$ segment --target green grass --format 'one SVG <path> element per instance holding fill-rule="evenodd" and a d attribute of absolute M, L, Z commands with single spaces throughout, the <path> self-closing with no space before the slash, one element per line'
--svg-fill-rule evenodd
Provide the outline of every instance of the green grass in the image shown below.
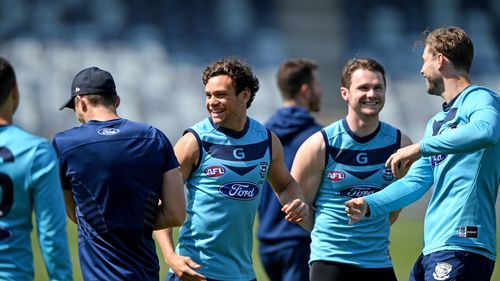
<path fill-rule="evenodd" d="M 391 253 L 396 273 L 398 280 L 408 280 L 409 273 L 414 263 L 420 252 L 422 245 L 422 235 L 423 225 L 421 220 L 401 219 L 396 222 L 391 231 Z M 68 231 L 70 247 L 70 251 L 73 267 L 74 280 L 78 281 L 82 280 L 78 261 L 77 246 L 77 240 L 76 227 L 72 222 L 68 221 Z M 35 238 L 34 242 L 35 278 L 36 281 L 43 281 L 48 280 L 47 275 L 38 248 L 38 244 Z M 254 249 L 253 253 L 256 273 L 258 281 L 269 281 L 265 275 L 257 253 L 257 241 L 254 241 Z M 168 269 L 166 263 L 161 263 L 160 280 L 163 280 Z M 497 265 L 491 280 L 500 280 L 500 270 Z M 497 241 L 500 241 L 499 232 L 497 227 Z M 162 260 L 162 257 L 158 247 L 159 260 Z M 33 233 L 32 237 L 35 237 Z"/>

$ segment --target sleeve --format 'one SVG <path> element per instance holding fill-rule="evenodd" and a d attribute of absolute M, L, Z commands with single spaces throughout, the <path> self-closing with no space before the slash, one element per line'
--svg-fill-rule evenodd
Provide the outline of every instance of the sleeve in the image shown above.
<path fill-rule="evenodd" d="M 32 199 L 33 198 L 38 237 L 41 251 L 50 280 L 72 280 L 72 271 L 71 262 L 69 254 L 66 226 L 65 206 L 59 176 L 59 169 L 56 155 L 49 143 L 43 142 L 37 149 L 35 153 L 31 168 L 31 183 L 33 187 Z"/>
<path fill-rule="evenodd" d="M 423 157 L 412 164 L 412 165 L 406 176 L 394 182 L 382 190 L 378 192 L 365 197 L 365 199 L 370 209 L 371 216 L 377 216 L 386 214 L 392 211 L 398 210 L 420 199 L 429 189 L 433 183 L 433 170 L 430 162 L 427 157 Z"/>
<path fill-rule="evenodd" d="M 500 137 L 499 97 L 496 95 L 483 90 L 469 94 L 464 102 L 464 110 L 469 123 L 459 127 L 453 131 L 449 131 L 440 135 L 422 139 L 419 144 L 422 156 L 429 156 L 443 154 L 458 154 L 472 152 L 497 143 Z"/>
<path fill-rule="evenodd" d="M 159 129 L 156 129 L 162 141 L 163 149 L 165 156 L 165 161 L 163 169 L 163 172 L 166 172 L 172 169 L 179 167 L 179 164 L 170 141 L 169 140 Z"/>
<path fill-rule="evenodd" d="M 54 138 L 53 142 L 52 140 L 52 145 L 55 151 L 57 158 L 59 162 L 59 174 L 63 190 L 71 190 L 71 186 L 70 181 L 68 177 L 66 177 L 67 165 L 62 159 L 57 145 L 56 138 Z"/>

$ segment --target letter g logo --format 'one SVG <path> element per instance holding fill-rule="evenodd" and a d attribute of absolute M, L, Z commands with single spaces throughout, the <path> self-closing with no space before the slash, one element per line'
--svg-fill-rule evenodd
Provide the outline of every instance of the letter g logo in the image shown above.
<path fill-rule="evenodd" d="M 367 153 L 359 153 L 356 157 L 356 161 L 361 164 L 367 164 L 368 162 L 368 160 Z"/>
<path fill-rule="evenodd" d="M 233 150 L 233 156 L 237 159 L 243 159 L 245 158 L 245 154 L 243 148 L 237 148 Z"/>

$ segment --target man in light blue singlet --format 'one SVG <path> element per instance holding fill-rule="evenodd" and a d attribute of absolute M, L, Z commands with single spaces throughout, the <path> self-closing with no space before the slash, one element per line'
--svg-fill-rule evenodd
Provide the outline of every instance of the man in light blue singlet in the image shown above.
<path fill-rule="evenodd" d="M 496 259 L 496 217 L 495 206 L 500 180 L 500 101 L 499 96 L 490 89 L 471 84 L 469 73 L 473 56 L 473 42 L 462 29 L 455 27 L 443 27 L 430 32 L 424 32 L 423 42 L 425 46 L 422 57 L 423 64 L 421 72 L 426 80 L 427 93 L 440 96 L 444 99 L 443 111 L 439 112 L 428 122 L 423 139 L 416 144 L 399 150 L 389 158 L 386 164 L 399 177 L 399 167 L 405 168 L 411 164 L 411 168 L 405 177 L 386 188 L 383 192 L 352 200 L 346 203 L 346 211 L 352 222 L 357 222 L 367 214 L 372 218 L 415 202 L 433 185 L 434 189 L 425 217 L 424 234 L 424 244 L 422 255 L 417 259 L 409 280 L 472 280 L 483 281 L 490 280 Z"/>
<path fill-rule="evenodd" d="M 40 248 L 50 280 L 69 281 L 73 279 L 68 247 L 64 202 L 59 175 L 59 168 L 56 155 L 52 147 L 46 140 L 28 133 L 13 124 L 13 116 L 19 103 L 19 94 L 15 74 L 12 67 L 5 59 L 0 57 L 0 280 L 25 281 L 34 279 L 33 256 L 30 235 L 33 227 L 32 222 L 32 215 L 34 211 Z M 37 279 L 43 278 L 38 274 Z"/>
<path fill-rule="evenodd" d="M 384 106 L 386 86 L 385 71 L 381 64 L 371 58 L 354 58 L 347 62 L 342 72 L 340 93 L 348 108 L 347 116 L 343 119 L 333 123 L 311 136 L 299 149 L 292 166 L 292 174 L 303 189 L 306 202 L 315 206 L 315 223 L 310 227 L 311 233 L 310 280 L 344 281 L 349 280 L 396 280 L 389 252 L 389 240 L 390 226 L 397 218 L 399 211 L 395 211 L 388 215 L 368 220 L 361 224 L 349 227 L 344 211 L 344 202 L 352 198 L 378 192 L 395 180 L 391 172 L 385 168 L 385 162 L 389 156 L 399 148 L 411 144 L 411 140 L 397 129 L 379 120 L 379 113 Z"/>
<path fill-rule="evenodd" d="M 210 64 L 203 73 L 206 106 L 209 116 L 186 131 L 174 148 L 188 192 L 187 221 L 182 225 L 179 235 L 177 248 L 175 253 L 170 229 L 166 231 L 157 231 L 155 235 L 162 249 L 165 260 L 172 268 L 166 280 L 217 280 L 246 281 L 255 280 L 252 257 L 253 225 L 260 199 L 264 182 L 268 179 L 283 206 L 283 210 L 288 221 L 304 223 L 309 213 L 300 189 L 289 173 L 284 163 L 282 146 L 277 136 L 254 119 L 247 117 L 246 111 L 251 104 L 259 87 L 258 81 L 247 65 L 235 58 L 225 58 Z"/>
<path fill-rule="evenodd" d="M 83 280 L 128 280 L 157 281 L 159 277 L 159 265 L 153 238 L 153 230 L 180 225 L 185 220 L 185 205 L 182 181 L 178 163 L 169 140 L 161 131 L 147 124 L 135 122 L 118 116 L 117 111 L 120 101 L 112 75 L 106 71 L 93 66 L 82 70 L 73 79 L 69 98 L 59 109 L 71 108 L 82 125 L 56 134 L 53 143 L 61 163 L 61 174 L 68 216 L 78 227 L 78 251 Z"/>

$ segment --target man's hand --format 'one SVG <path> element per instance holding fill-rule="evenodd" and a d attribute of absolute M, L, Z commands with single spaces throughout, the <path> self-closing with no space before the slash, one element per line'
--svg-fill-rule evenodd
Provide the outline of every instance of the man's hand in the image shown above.
<path fill-rule="evenodd" d="M 395 153 L 390 156 L 386 162 L 386 167 L 391 169 L 393 174 L 397 179 L 405 175 L 408 170 L 413 162 L 417 160 L 421 157 L 420 148 L 419 144 L 416 143 L 411 145 L 398 149 Z"/>
<path fill-rule="evenodd" d="M 185 281 L 206 281 L 207 279 L 202 275 L 198 273 L 194 270 L 200 268 L 201 266 L 193 261 L 190 257 L 175 255 L 168 259 L 168 263 L 175 274 L 180 280 Z"/>
<path fill-rule="evenodd" d="M 351 225 L 356 222 L 358 222 L 365 216 L 368 207 L 366 202 L 363 197 L 358 197 L 360 198 L 355 198 L 345 202 L 345 210 L 350 219 L 349 220 L 349 225 Z"/>
<path fill-rule="evenodd" d="M 298 199 L 295 199 L 290 202 L 286 203 L 282 208 L 281 211 L 283 211 L 286 215 L 285 217 L 288 221 L 297 223 L 302 221 L 308 216 L 309 212 L 309 208 L 307 204 L 302 200 Z"/>

